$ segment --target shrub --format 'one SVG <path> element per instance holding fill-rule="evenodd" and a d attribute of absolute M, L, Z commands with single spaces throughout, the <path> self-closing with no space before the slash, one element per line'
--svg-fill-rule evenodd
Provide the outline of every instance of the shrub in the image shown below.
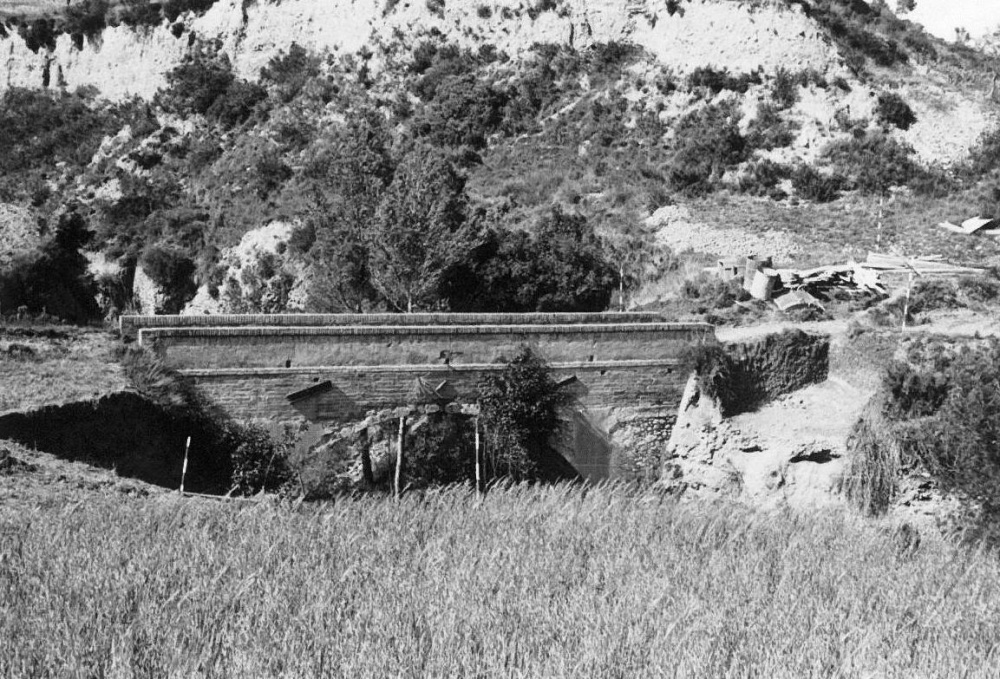
<path fill-rule="evenodd" d="M 832 142 L 823 150 L 823 156 L 832 162 L 837 171 L 849 177 L 855 187 L 865 194 L 886 194 L 891 187 L 904 185 L 926 174 L 914 159 L 914 148 L 884 133 L 879 132 Z"/>
<path fill-rule="evenodd" d="M 762 159 L 748 164 L 744 172 L 738 176 L 738 187 L 741 192 L 759 196 L 769 196 L 780 199 L 784 197 L 783 192 L 775 189 L 777 184 L 791 175 L 791 170 L 786 166 L 767 159 Z"/>
<path fill-rule="evenodd" d="M 39 18 L 29 22 L 23 21 L 18 26 L 18 33 L 25 42 L 27 48 L 36 54 L 42 48 L 49 50 L 54 50 L 56 45 L 56 38 L 58 34 L 53 20 L 43 18 Z"/>
<path fill-rule="evenodd" d="M 215 120 L 225 127 L 230 128 L 246 121 L 260 109 L 260 104 L 267 99 L 266 89 L 255 83 L 234 79 L 222 94 L 216 98 L 206 112 L 207 117 Z"/>
<path fill-rule="evenodd" d="M 735 106 L 730 104 L 712 104 L 685 115 L 676 125 L 673 152 L 669 165 L 669 179 L 675 189 L 691 193 L 700 193 L 709 190 L 712 184 L 720 178 L 727 168 L 744 160 L 747 154 L 747 142 L 738 129 L 739 112 Z"/>
<path fill-rule="evenodd" d="M 86 220 L 77 212 L 68 212 L 61 216 L 53 237 L 35 254 L 17 260 L 5 270 L 0 270 L 0 308 L 8 310 L 26 307 L 32 313 L 44 313 L 76 323 L 85 323 L 96 318 L 99 312 L 95 299 L 95 285 L 87 270 L 87 261 L 80 251 L 91 239 Z"/>
<path fill-rule="evenodd" d="M 1000 167 L 1000 126 L 983 133 L 975 147 L 970 150 L 969 169 L 974 175 L 982 175 Z"/>
<path fill-rule="evenodd" d="M 1000 420 L 996 416 L 1000 403 L 1000 340 L 992 339 L 958 347 L 937 342 L 911 346 L 906 362 L 894 362 L 886 372 L 879 397 L 856 428 L 877 431 L 879 435 L 859 440 L 857 436 L 849 442 L 859 464 L 873 466 L 883 459 L 898 455 L 898 470 L 917 469 L 930 474 L 941 488 L 955 493 L 972 504 L 977 529 L 996 537 L 996 522 L 1000 514 L 1000 458 L 996 444 L 1000 437 Z M 896 490 L 894 483 L 876 502 L 859 493 L 855 500 L 867 505 L 873 513 L 885 512 Z"/>
<path fill-rule="evenodd" d="M 433 14 L 441 18 L 444 16 L 445 0 L 425 0 L 425 4 L 428 10 Z"/>
<path fill-rule="evenodd" d="M 320 66 L 321 60 L 316 56 L 311 54 L 303 47 L 293 42 L 286 51 L 282 51 L 270 59 L 267 65 L 262 68 L 260 72 L 261 80 L 271 84 L 273 89 L 277 94 L 277 99 L 282 102 L 287 103 L 293 100 L 303 89 L 308 81 L 320 74 Z"/>
<path fill-rule="evenodd" d="M 106 15 L 108 11 L 108 5 L 107 0 L 83 0 L 74 4 L 69 4 L 66 9 L 63 30 L 72 35 L 84 36 L 91 39 L 102 32 L 106 25 Z"/>
<path fill-rule="evenodd" d="M 742 281 L 726 281 L 705 271 L 694 278 L 685 279 L 681 288 L 681 298 L 694 302 L 696 313 L 706 313 L 713 310 L 723 309 L 731 306 L 739 299 L 742 289 Z"/>
<path fill-rule="evenodd" d="M 464 312 L 602 311 L 607 309 L 612 292 L 618 283 L 616 268 L 608 261 L 606 244 L 596 235 L 584 216 L 567 214 L 556 207 L 536 223 L 533 235 L 520 229 L 506 232 L 498 228 L 488 229 L 471 249 L 453 261 L 443 274 L 439 292 L 451 311 Z"/>
<path fill-rule="evenodd" d="M 474 434 L 469 422 L 464 418 L 444 413 L 427 414 L 417 427 L 412 427 L 407 435 L 405 453 L 405 479 L 407 488 L 424 488 L 432 486 L 467 482 L 475 479 L 474 456 Z"/>
<path fill-rule="evenodd" d="M 162 20 L 160 8 L 147 0 L 123 0 L 120 5 L 118 17 L 120 21 L 126 25 L 135 27 L 142 26 L 156 26 L 160 24 Z"/>
<path fill-rule="evenodd" d="M 536 0 L 535 4 L 531 6 L 527 9 L 527 13 L 532 21 L 536 20 L 541 13 L 548 11 L 554 11 L 558 8 L 559 0 Z"/>
<path fill-rule="evenodd" d="M 968 299 L 973 302 L 984 303 L 996 302 L 1000 295 L 1000 282 L 997 278 L 984 275 L 967 275 L 959 278 L 957 282 L 959 291 Z"/>
<path fill-rule="evenodd" d="M 194 280 L 196 265 L 184 252 L 173 248 L 158 246 L 148 248 L 141 260 L 143 269 L 156 284 L 164 291 L 165 297 L 162 309 L 157 309 L 157 313 L 178 313 L 188 301 L 193 298 L 197 290 L 197 285 Z"/>
<path fill-rule="evenodd" d="M 276 441 L 264 427 L 257 424 L 240 424 L 228 421 L 222 429 L 224 447 L 231 450 L 232 478 L 232 492 L 238 495 L 251 495 L 261 492 L 291 493 L 294 486 L 294 476 L 288 461 L 288 450 L 290 446 L 290 440 Z"/>
<path fill-rule="evenodd" d="M 792 72 L 782 67 L 775 72 L 774 80 L 771 87 L 771 99 L 775 106 L 780 110 L 791 108 L 798 101 L 799 95 L 799 80 Z"/>
<path fill-rule="evenodd" d="M 484 19 L 489 19 L 492 15 L 492 9 L 487 5 L 479 5 L 477 8 L 477 14 L 479 18 Z"/>
<path fill-rule="evenodd" d="M 167 88 L 158 93 L 158 99 L 166 107 L 180 113 L 206 114 L 219 97 L 223 96 L 235 79 L 228 57 L 209 54 L 201 49 L 186 56 L 180 64 L 166 74 Z"/>
<path fill-rule="evenodd" d="M 878 95 L 876 110 L 876 116 L 879 122 L 886 125 L 891 125 L 903 130 L 909 129 L 917 120 L 916 116 L 908 104 L 896 92 L 883 92 Z"/>
<path fill-rule="evenodd" d="M 746 92 L 752 84 L 762 84 L 760 70 L 734 76 L 726 69 L 717 69 L 711 66 L 700 66 L 692 71 L 687 78 L 689 89 L 706 88 L 714 94 L 718 94 L 724 90 L 732 91 L 742 94 Z"/>
<path fill-rule="evenodd" d="M 567 400 L 552 377 L 546 362 L 527 347 L 523 347 L 500 371 L 485 373 L 477 385 L 482 422 L 487 433 L 486 468 L 489 477 L 506 477 L 518 480 L 541 478 L 553 479 L 563 475 L 563 467 L 558 463 L 561 458 L 549 448 L 549 443 L 560 427 L 559 409 Z"/>
<path fill-rule="evenodd" d="M 770 150 L 789 146 L 794 142 L 798 124 L 782 118 L 778 109 L 773 105 L 765 103 L 760 106 L 756 117 L 749 124 L 746 137 L 748 148 Z"/>
<path fill-rule="evenodd" d="M 830 202 L 838 198 L 844 181 L 840 175 L 836 174 L 829 175 L 823 174 L 808 165 L 800 165 L 792 173 L 791 177 L 793 186 L 797 194 L 805 199 L 821 203 Z"/>
<path fill-rule="evenodd" d="M 215 4 L 216 0 L 165 0 L 162 6 L 162 11 L 165 17 L 171 22 L 176 21 L 179 15 L 185 12 L 193 12 L 197 14 L 201 14 L 208 10 Z"/>

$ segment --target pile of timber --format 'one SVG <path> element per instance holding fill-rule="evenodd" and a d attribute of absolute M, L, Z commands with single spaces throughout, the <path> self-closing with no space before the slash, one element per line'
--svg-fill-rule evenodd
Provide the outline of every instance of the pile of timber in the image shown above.
<path fill-rule="evenodd" d="M 802 306 L 823 307 L 816 295 L 827 297 L 834 290 L 842 290 L 850 293 L 888 295 L 887 290 L 880 278 L 883 273 L 899 273 L 918 276 L 951 276 L 982 273 L 982 269 L 952 265 L 946 262 L 938 255 L 913 258 L 869 252 L 866 261 L 824 266 L 804 270 L 772 268 L 770 258 L 747 257 L 743 273 L 743 287 L 756 299 L 773 302 L 783 311 Z M 719 261 L 720 275 L 734 277 L 738 269 L 731 260 Z"/>

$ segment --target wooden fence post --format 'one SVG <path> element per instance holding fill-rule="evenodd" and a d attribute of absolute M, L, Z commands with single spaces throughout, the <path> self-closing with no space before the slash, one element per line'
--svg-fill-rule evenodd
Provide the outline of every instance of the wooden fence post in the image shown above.
<path fill-rule="evenodd" d="M 184 455 L 182 469 L 182 473 L 179 491 L 183 496 L 184 491 L 184 487 L 186 474 L 188 463 L 189 448 L 190 446 L 191 438 L 192 437 L 188 436 L 186 442 Z"/>
<path fill-rule="evenodd" d="M 366 428 L 359 433 L 359 440 L 362 468 L 362 474 L 364 483 L 369 486 L 374 485 L 374 479 L 372 467 L 368 429 Z"/>
<path fill-rule="evenodd" d="M 399 420 L 399 426 L 397 442 L 397 453 L 394 480 L 394 493 L 396 498 L 400 497 L 401 487 L 401 477 L 404 453 L 405 424 L 407 419 L 403 415 Z"/>
<path fill-rule="evenodd" d="M 474 450 L 475 454 L 475 474 L 476 488 L 478 493 L 482 493 L 481 472 L 480 449 L 480 439 L 479 418 L 477 415 L 474 419 L 474 424 L 475 434 L 474 438 L 475 444 Z"/>

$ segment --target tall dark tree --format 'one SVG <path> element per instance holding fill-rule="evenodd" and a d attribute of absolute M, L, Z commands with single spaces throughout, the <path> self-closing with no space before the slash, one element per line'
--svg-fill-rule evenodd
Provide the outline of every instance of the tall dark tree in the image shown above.
<path fill-rule="evenodd" d="M 312 265 L 312 277 L 309 294 L 311 307 L 318 311 L 361 311 L 372 302 L 375 295 L 371 280 L 369 231 L 374 228 L 378 207 L 394 175 L 395 167 L 391 152 L 391 137 L 383 118 L 376 111 L 361 111 L 349 119 L 344 126 L 327 134 L 318 142 L 305 173 L 305 185 L 299 188 L 307 193 L 310 213 L 304 228 L 309 240 L 307 260 Z"/>
<path fill-rule="evenodd" d="M 467 207 L 464 178 L 444 153 L 432 147 L 418 145 L 406 155 L 400 164 L 380 204 L 373 228 L 367 235 L 371 253 L 372 283 L 390 308 L 407 312 L 435 307 L 440 301 L 438 291 L 441 275 L 447 266 L 466 245 L 465 223 Z"/>

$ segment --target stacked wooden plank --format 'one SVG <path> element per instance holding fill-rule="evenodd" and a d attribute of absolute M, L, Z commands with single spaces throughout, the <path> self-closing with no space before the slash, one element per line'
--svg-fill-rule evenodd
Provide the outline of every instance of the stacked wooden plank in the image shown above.
<path fill-rule="evenodd" d="M 980 218 L 966 219 L 961 225 L 957 225 L 950 222 L 945 222 L 939 223 L 939 227 L 952 232 L 964 235 L 973 235 L 1000 236 L 1000 220 Z"/>
<path fill-rule="evenodd" d="M 869 252 L 864 267 L 877 272 L 887 272 L 910 273 L 920 276 L 950 276 L 983 273 L 983 269 L 953 265 L 944 261 L 942 256 L 934 255 L 916 258 L 910 258 Z"/>

